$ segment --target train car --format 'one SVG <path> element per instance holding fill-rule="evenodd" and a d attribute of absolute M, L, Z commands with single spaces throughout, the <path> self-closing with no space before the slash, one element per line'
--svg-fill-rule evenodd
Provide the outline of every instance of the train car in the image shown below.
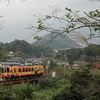
<path fill-rule="evenodd" d="M 19 66 L 17 67 L 2 67 L 2 79 L 8 80 L 12 80 L 17 78 L 28 77 L 35 76 L 39 76 L 39 77 L 44 74 L 44 67 L 42 66 Z"/>

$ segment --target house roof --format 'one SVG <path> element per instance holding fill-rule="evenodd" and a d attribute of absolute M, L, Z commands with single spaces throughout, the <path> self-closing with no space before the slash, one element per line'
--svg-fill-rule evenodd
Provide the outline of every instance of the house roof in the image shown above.
<path fill-rule="evenodd" d="M 75 66 L 79 67 L 79 65 L 78 64 L 74 64 L 71 66 Z"/>
<path fill-rule="evenodd" d="M 2 65 L 20 65 L 20 62 L 0 62 Z"/>

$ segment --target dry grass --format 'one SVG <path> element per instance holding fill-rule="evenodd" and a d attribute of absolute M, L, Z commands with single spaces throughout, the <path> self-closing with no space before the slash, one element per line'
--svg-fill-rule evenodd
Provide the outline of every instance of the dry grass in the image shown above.
<path fill-rule="evenodd" d="M 96 68 L 92 68 L 94 69 L 90 69 L 90 72 L 94 74 L 100 74 L 100 70 Z"/>

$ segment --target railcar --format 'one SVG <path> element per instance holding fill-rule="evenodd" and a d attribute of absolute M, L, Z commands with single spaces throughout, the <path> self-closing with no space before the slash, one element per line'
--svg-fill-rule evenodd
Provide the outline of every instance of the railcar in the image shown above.
<path fill-rule="evenodd" d="M 44 74 L 44 67 L 42 66 L 19 66 L 17 67 L 2 67 L 2 79 L 8 80 L 12 80 L 17 78 L 28 77 L 35 76 L 39 76 L 39 77 Z"/>

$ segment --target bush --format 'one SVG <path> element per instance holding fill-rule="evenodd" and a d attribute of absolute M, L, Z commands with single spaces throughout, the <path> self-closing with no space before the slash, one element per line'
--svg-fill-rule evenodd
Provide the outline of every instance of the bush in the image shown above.
<path fill-rule="evenodd" d="M 60 91 L 59 89 L 52 97 L 52 100 L 83 100 L 84 98 L 84 96 L 82 94 L 82 90 L 79 86 L 77 89 L 74 85 L 70 84 L 68 84 L 64 85 L 61 89 L 60 87 Z"/>
<path fill-rule="evenodd" d="M 46 89 L 54 87 L 55 83 L 54 85 L 54 80 L 52 79 L 44 79 L 40 81 L 39 84 L 42 89 Z"/>
<path fill-rule="evenodd" d="M 86 88 L 87 87 L 89 86 L 91 80 L 92 82 L 93 78 L 91 73 L 90 73 L 88 69 L 84 68 L 80 70 L 76 70 L 75 73 L 74 71 L 70 77 L 70 80 L 71 84 L 77 84 L 82 86 Z"/>

